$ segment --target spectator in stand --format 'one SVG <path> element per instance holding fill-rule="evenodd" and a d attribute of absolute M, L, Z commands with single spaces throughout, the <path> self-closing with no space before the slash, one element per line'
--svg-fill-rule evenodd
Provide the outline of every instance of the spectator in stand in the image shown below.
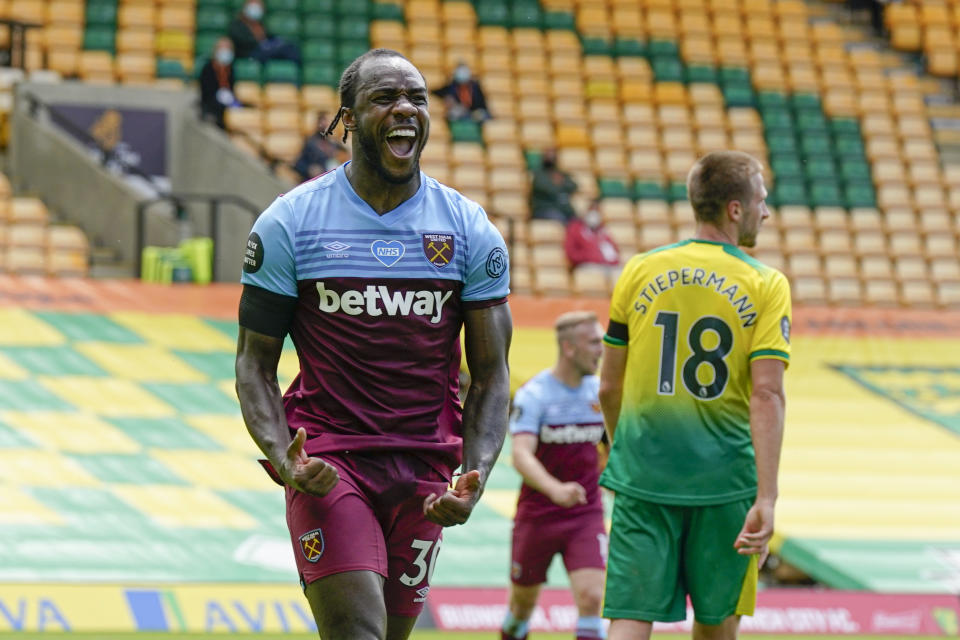
<path fill-rule="evenodd" d="M 567 226 L 565 240 L 565 249 L 568 260 L 573 268 L 582 266 L 599 267 L 618 271 L 620 266 L 620 255 L 618 247 L 603 226 L 603 220 L 599 208 L 599 199 L 595 199 L 588 210 L 582 217 L 571 220 Z"/>
<path fill-rule="evenodd" d="M 566 224 L 577 217 L 571 201 L 571 196 L 578 188 L 576 183 L 569 174 L 558 168 L 556 150 L 548 147 L 543 152 L 540 168 L 532 172 L 532 181 L 530 201 L 532 219 L 554 219 Z"/>
<path fill-rule="evenodd" d="M 468 65 L 461 61 L 454 70 L 451 82 L 439 89 L 433 91 L 434 94 L 443 98 L 446 106 L 446 116 L 448 120 L 470 120 L 481 122 L 491 118 L 481 86 L 474 77 Z"/>
<path fill-rule="evenodd" d="M 225 130 L 225 119 L 224 115 L 227 107 L 240 106 L 234 94 L 234 75 L 233 71 L 234 49 L 232 41 L 226 37 L 221 37 L 216 41 L 211 57 L 202 67 L 199 79 L 201 98 L 201 119 L 214 123 L 219 127 Z"/>
<path fill-rule="evenodd" d="M 262 63 L 272 59 L 291 60 L 299 64 L 301 59 L 299 48 L 294 44 L 278 37 L 272 36 L 268 33 L 262 21 L 264 13 L 264 6 L 262 0 L 247 0 L 244 4 L 240 13 L 233 19 L 228 28 L 229 37 L 233 42 L 237 58 L 252 58 Z"/>
<path fill-rule="evenodd" d="M 308 180 L 335 168 L 350 158 L 345 147 L 331 139 L 326 133 L 330 123 L 329 115 L 325 112 L 318 112 L 316 129 L 305 141 L 299 156 L 295 163 L 294 168 L 303 180 Z"/>

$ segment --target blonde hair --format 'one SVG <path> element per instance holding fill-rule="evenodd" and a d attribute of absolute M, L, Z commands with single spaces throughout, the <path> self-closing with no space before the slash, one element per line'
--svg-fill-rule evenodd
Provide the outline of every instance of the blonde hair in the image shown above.
<path fill-rule="evenodd" d="M 592 311 L 569 311 L 558 316 L 555 322 L 555 327 L 558 344 L 571 338 L 571 333 L 576 327 L 586 323 L 596 323 L 598 320 L 596 313 Z"/>
<path fill-rule="evenodd" d="M 738 151 L 716 151 L 708 154 L 697 161 L 690 170 L 687 180 L 688 199 L 694 211 L 696 220 L 700 222 L 718 223 L 728 203 L 737 199 L 745 205 L 754 195 L 750 177 L 763 170 L 763 165 L 754 157 L 746 153 Z"/>

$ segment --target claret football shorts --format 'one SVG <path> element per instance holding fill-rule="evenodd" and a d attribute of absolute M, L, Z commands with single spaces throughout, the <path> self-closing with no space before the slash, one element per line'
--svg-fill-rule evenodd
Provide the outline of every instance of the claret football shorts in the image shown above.
<path fill-rule="evenodd" d="M 429 580 L 440 548 L 442 527 L 427 520 L 423 513 L 423 503 L 429 493 L 445 493 L 449 484 L 442 474 L 413 456 L 379 452 L 354 452 L 347 454 L 325 454 L 318 456 L 337 468 L 340 480 L 334 489 L 324 497 L 311 496 L 290 488 L 286 489 L 287 520 L 301 582 L 305 585 L 332 574 L 358 570 L 374 571 L 386 578 L 384 587 L 386 610 L 389 615 L 411 617 L 418 615 L 422 609 L 429 589 Z"/>
<path fill-rule="evenodd" d="M 517 519 L 514 524 L 512 543 L 511 581 L 519 585 L 537 585 L 546 581 L 547 571 L 554 555 L 560 553 L 567 572 L 585 568 L 603 569 L 606 565 L 608 539 L 604 526 L 602 509 L 570 518 L 555 518 Z"/>

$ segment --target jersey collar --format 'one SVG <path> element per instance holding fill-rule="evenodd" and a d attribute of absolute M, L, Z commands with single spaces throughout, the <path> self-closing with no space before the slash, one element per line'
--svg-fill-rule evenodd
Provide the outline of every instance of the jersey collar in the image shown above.
<path fill-rule="evenodd" d="M 398 220 L 406 216 L 409 211 L 418 209 L 424 198 L 426 177 L 421 170 L 420 175 L 420 185 L 415 194 L 403 202 L 396 208 L 381 215 L 376 212 L 371 206 L 356 193 L 346 174 L 346 168 L 350 160 L 336 169 L 336 178 L 341 184 L 342 189 L 350 201 L 363 211 L 365 216 L 380 220 L 385 226 L 391 226 Z"/>

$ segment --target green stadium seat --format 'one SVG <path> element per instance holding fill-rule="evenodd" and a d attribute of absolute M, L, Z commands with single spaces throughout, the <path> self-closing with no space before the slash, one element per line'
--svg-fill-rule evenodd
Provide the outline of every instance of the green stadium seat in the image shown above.
<path fill-rule="evenodd" d="M 304 85 L 323 85 L 337 87 L 339 83 L 340 75 L 340 70 L 337 66 L 328 64 L 313 64 L 305 63 L 302 72 L 302 80 Z"/>
<path fill-rule="evenodd" d="M 581 40 L 582 51 L 584 55 L 613 55 L 613 46 L 611 42 L 605 38 L 595 37 L 583 37 Z"/>
<path fill-rule="evenodd" d="M 844 191 L 845 205 L 850 208 L 863 207 L 876 207 L 876 195 L 872 184 L 866 183 L 850 183 L 845 186 Z"/>
<path fill-rule="evenodd" d="M 721 83 L 725 85 L 730 84 L 750 84 L 750 75 L 748 69 L 740 67 L 724 67 L 726 66 L 720 68 L 720 77 Z"/>
<path fill-rule="evenodd" d="M 113 27 L 101 26 L 88 26 L 84 33 L 83 46 L 85 50 L 109 51 L 111 54 L 115 52 L 115 31 Z"/>
<path fill-rule="evenodd" d="M 302 51 L 302 57 L 305 62 L 314 63 L 335 64 L 337 58 L 335 45 L 331 41 L 310 39 L 303 44 Z"/>
<path fill-rule="evenodd" d="M 510 19 L 510 9 L 506 3 L 494 0 L 480 2 L 475 5 L 478 24 L 482 26 L 500 26 L 505 27 L 509 25 Z"/>
<path fill-rule="evenodd" d="M 231 18 L 229 11 L 221 7 L 199 7 L 196 14 L 196 28 L 197 32 L 213 32 L 219 34 L 225 34 L 229 25 Z"/>
<path fill-rule="evenodd" d="M 567 30 L 576 31 L 576 24 L 574 14 L 563 11 L 548 11 L 544 13 L 543 20 L 544 28 L 550 30 Z"/>
<path fill-rule="evenodd" d="M 403 7 L 397 4 L 390 2 L 374 2 L 371 11 L 371 18 L 375 20 L 381 20 L 404 21 L 404 14 Z"/>
<path fill-rule="evenodd" d="M 760 109 L 765 110 L 771 108 L 788 109 L 788 104 L 786 95 L 780 92 L 774 91 L 762 91 L 757 93 L 757 102 Z"/>
<path fill-rule="evenodd" d="M 803 166 L 798 156 L 792 153 L 781 153 L 778 148 L 770 157 L 770 166 L 774 174 L 775 181 L 779 181 L 785 179 L 803 179 Z"/>
<path fill-rule="evenodd" d="M 831 118 L 829 121 L 829 125 L 832 133 L 836 136 L 843 134 L 860 135 L 861 133 L 858 119 L 852 118 Z"/>
<path fill-rule="evenodd" d="M 821 110 L 803 109 L 796 110 L 796 123 L 801 135 L 812 132 L 823 133 L 827 133 L 828 127 L 826 119 Z"/>
<path fill-rule="evenodd" d="M 263 72 L 263 83 L 276 83 L 299 84 L 300 80 L 300 70 L 298 66 L 295 62 L 287 60 L 269 60 L 264 67 Z"/>
<path fill-rule="evenodd" d="M 368 46 L 365 42 L 349 41 L 342 41 L 337 44 L 337 63 L 341 69 L 345 69 L 353 60 L 362 55 L 368 50 Z"/>
<path fill-rule="evenodd" d="M 843 158 L 840 162 L 840 174 L 846 184 L 859 183 L 867 183 L 872 184 L 872 176 L 869 164 L 865 158 Z"/>
<path fill-rule="evenodd" d="M 371 11 L 370 4 L 370 0 L 335 0 L 335 11 L 338 16 L 348 16 L 361 17 L 365 19 L 370 15 Z"/>
<path fill-rule="evenodd" d="M 117 5 L 115 0 L 108 0 L 106 1 L 91 1 L 87 3 L 85 14 L 87 28 L 94 25 L 115 25 L 117 20 Z"/>
<path fill-rule="evenodd" d="M 789 154 L 795 154 L 799 153 L 799 148 L 797 144 L 794 130 L 791 128 L 765 128 L 765 139 L 769 148 L 774 149 L 779 153 Z"/>
<path fill-rule="evenodd" d="M 337 25 L 335 21 L 331 19 L 329 15 L 310 15 L 304 21 L 302 27 L 302 33 L 305 40 L 314 39 L 335 39 L 337 35 Z"/>
<path fill-rule="evenodd" d="M 832 144 L 829 135 L 822 133 L 808 133 L 800 137 L 801 150 L 805 156 L 823 155 L 832 153 Z"/>
<path fill-rule="evenodd" d="M 535 170 L 541 168 L 542 162 L 542 151 L 535 149 L 528 149 L 524 151 L 525 162 L 528 170 Z"/>
<path fill-rule="evenodd" d="M 233 66 L 235 81 L 247 81 L 260 83 L 262 72 L 261 64 L 257 61 L 252 59 L 244 58 L 235 60 Z"/>
<path fill-rule="evenodd" d="M 753 89 L 750 84 L 731 83 L 724 85 L 722 92 L 727 107 L 745 107 L 754 106 L 755 102 L 755 97 Z"/>
<path fill-rule="evenodd" d="M 300 0 L 265 0 L 265 8 L 268 15 L 273 12 L 281 11 L 284 12 L 298 12 L 300 9 Z"/>
<path fill-rule="evenodd" d="M 481 127 L 479 123 L 468 120 L 456 120 L 449 123 L 451 137 L 454 142 L 466 142 L 483 143 L 483 139 Z"/>
<path fill-rule="evenodd" d="M 209 58 L 217 41 L 223 35 L 219 32 L 201 32 L 196 35 L 194 46 L 198 58 L 202 58 L 204 62 Z"/>
<path fill-rule="evenodd" d="M 178 60 L 158 58 L 156 64 L 156 78 L 169 78 L 186 79 L 187 75 L 182 63 Z"/>
<path fill-rule="evenodd" d="M 795 93 L 790 96 L 790 100 L 791 106 L 795 109 L 809 109 L 822 110 L 820 98 L 818 95 L 809 93 Z"/>
<path fill-rule="evenodd" d="M 302 15 L 321 14 L 330 17 L 334 12 L 335 4 L 334 0 L 300 0 L 300 11 Z"/>
<path fill-rule="evenodd" d="M 264 25 L 268 33 L 296 43 L 300 41 L 300 21 L 298 15 L 293 12 L 271 12 L 266 15 Z"/>
<path fill-rule="evenodd" d="M 776 107 L 769 107 L 765 109 L 761 109 L 761 116 L 765 129 L 772 129 L 793 130 L 794 126 L 793 117 L 788 109 Z"/>
<path fill-rule="evenodd" d="M 815 182 L 822 179 L 834 180 L 837 175 L 837 169 L 832 156 L 828 155 L 807 157 L 804 161 L 804 173 L 808 181 Z"/>
<path fill-rule="evenodd" d="M 626 38 L 617 38 L 614 43 L 614 51 L 616 56 L 633 57 L 643 57 L 646 53 L 644 42 L 636 39 Z"/>
<path fill-rule="evenodd" d="M 197 0 L 196 6 L 198 11 L 201 9 L 218 9 L 229 13 L 232 9 L 228 0 Z"/>
<path fill-rule="evenodd" d="M 369 39 L 369 22 L 364 18 L 354 17 L 342 17 L 337 23 L 337 38 L 339 42 L 348 41 L 354 41 L 368 43 Z"/>
<path fill-rule="evenodd" d="M 676 42 L 672 40 L 653 39 L 649 43 L 647 49 L 648 54 L 652 57 L 657 56 L 671 56 L 679 58 L 680 54 L 678 46 Z"/>
<path fill-rule="evenodd" d="M 666 200 L 668 195 L 666 190 L 660 182 L 652 181 L 638 181 L 634 183 L 633 197 L 638 200 Z"/>
<path fill-rule="evenodd" d="M 835 137 L 835 148 L 838 155 L 842 157 L 853 157 L 862 158 L 865 154 L 865 148 L 862 139 L 860 135 L 842 134 Z"/>
<path fill-rule="evenodd" d="M 667 195 L 667 199 L 672 202 L 684 201 L 687 200 L 687 190 L 686 183 L 682 182 L 672 182 L 669 186 Z"/>
<path fill-rule="evenodd" d="M 602 177 L 598 179 L 598 187 L 601 198 L 630 198 L 631 194 L 626 182 L 624 180 L 612 178 L 604 178 Z"/>
<path fill-rule="evenodd" d="M 703 83 L 718 84 L 719 73 L 716 67 L 710 65 L 700 64 L 686 66 L 685 71 L 685 81 L 689 83 Z"/>
<path fill-rule="evenodd" d="M 803 180 L 791 179 L 786 179 L 782 180 L 777 180 L 774 185 L 773 196 L 773 200 L 776 206 L 793 205 L 808 205 L 808 199 L 805 185 Z"/>
<path fill-rule="evenodd" d="M 232 13 L 237 13 L 241 11 L 244 4 L 245 4 L 246 0 L 229 0 L 230 8 Z"/>
<path fill-rule="evenodd" d="M 684 78 L 684 66 L 679 58 L 670 56 L 655 56 L 652 61 L 651 67 L 655 78 L 657 82 L 682 82 Z"/>
<path fill-rule="evenodd" d="M 510 23 L 513 28 L 542 28 L 543 24 L 543 14 L 538 2 L 515 2 L 510 11 Z"/>
<path fill-rule="evenodd" d="M 809 188 L 810 200 L 810 205 L 816 207 L 824 206 L 837 207 L 847 206 L 842 191 L 838 182 L 820 179 L 811 183 Z"/>

